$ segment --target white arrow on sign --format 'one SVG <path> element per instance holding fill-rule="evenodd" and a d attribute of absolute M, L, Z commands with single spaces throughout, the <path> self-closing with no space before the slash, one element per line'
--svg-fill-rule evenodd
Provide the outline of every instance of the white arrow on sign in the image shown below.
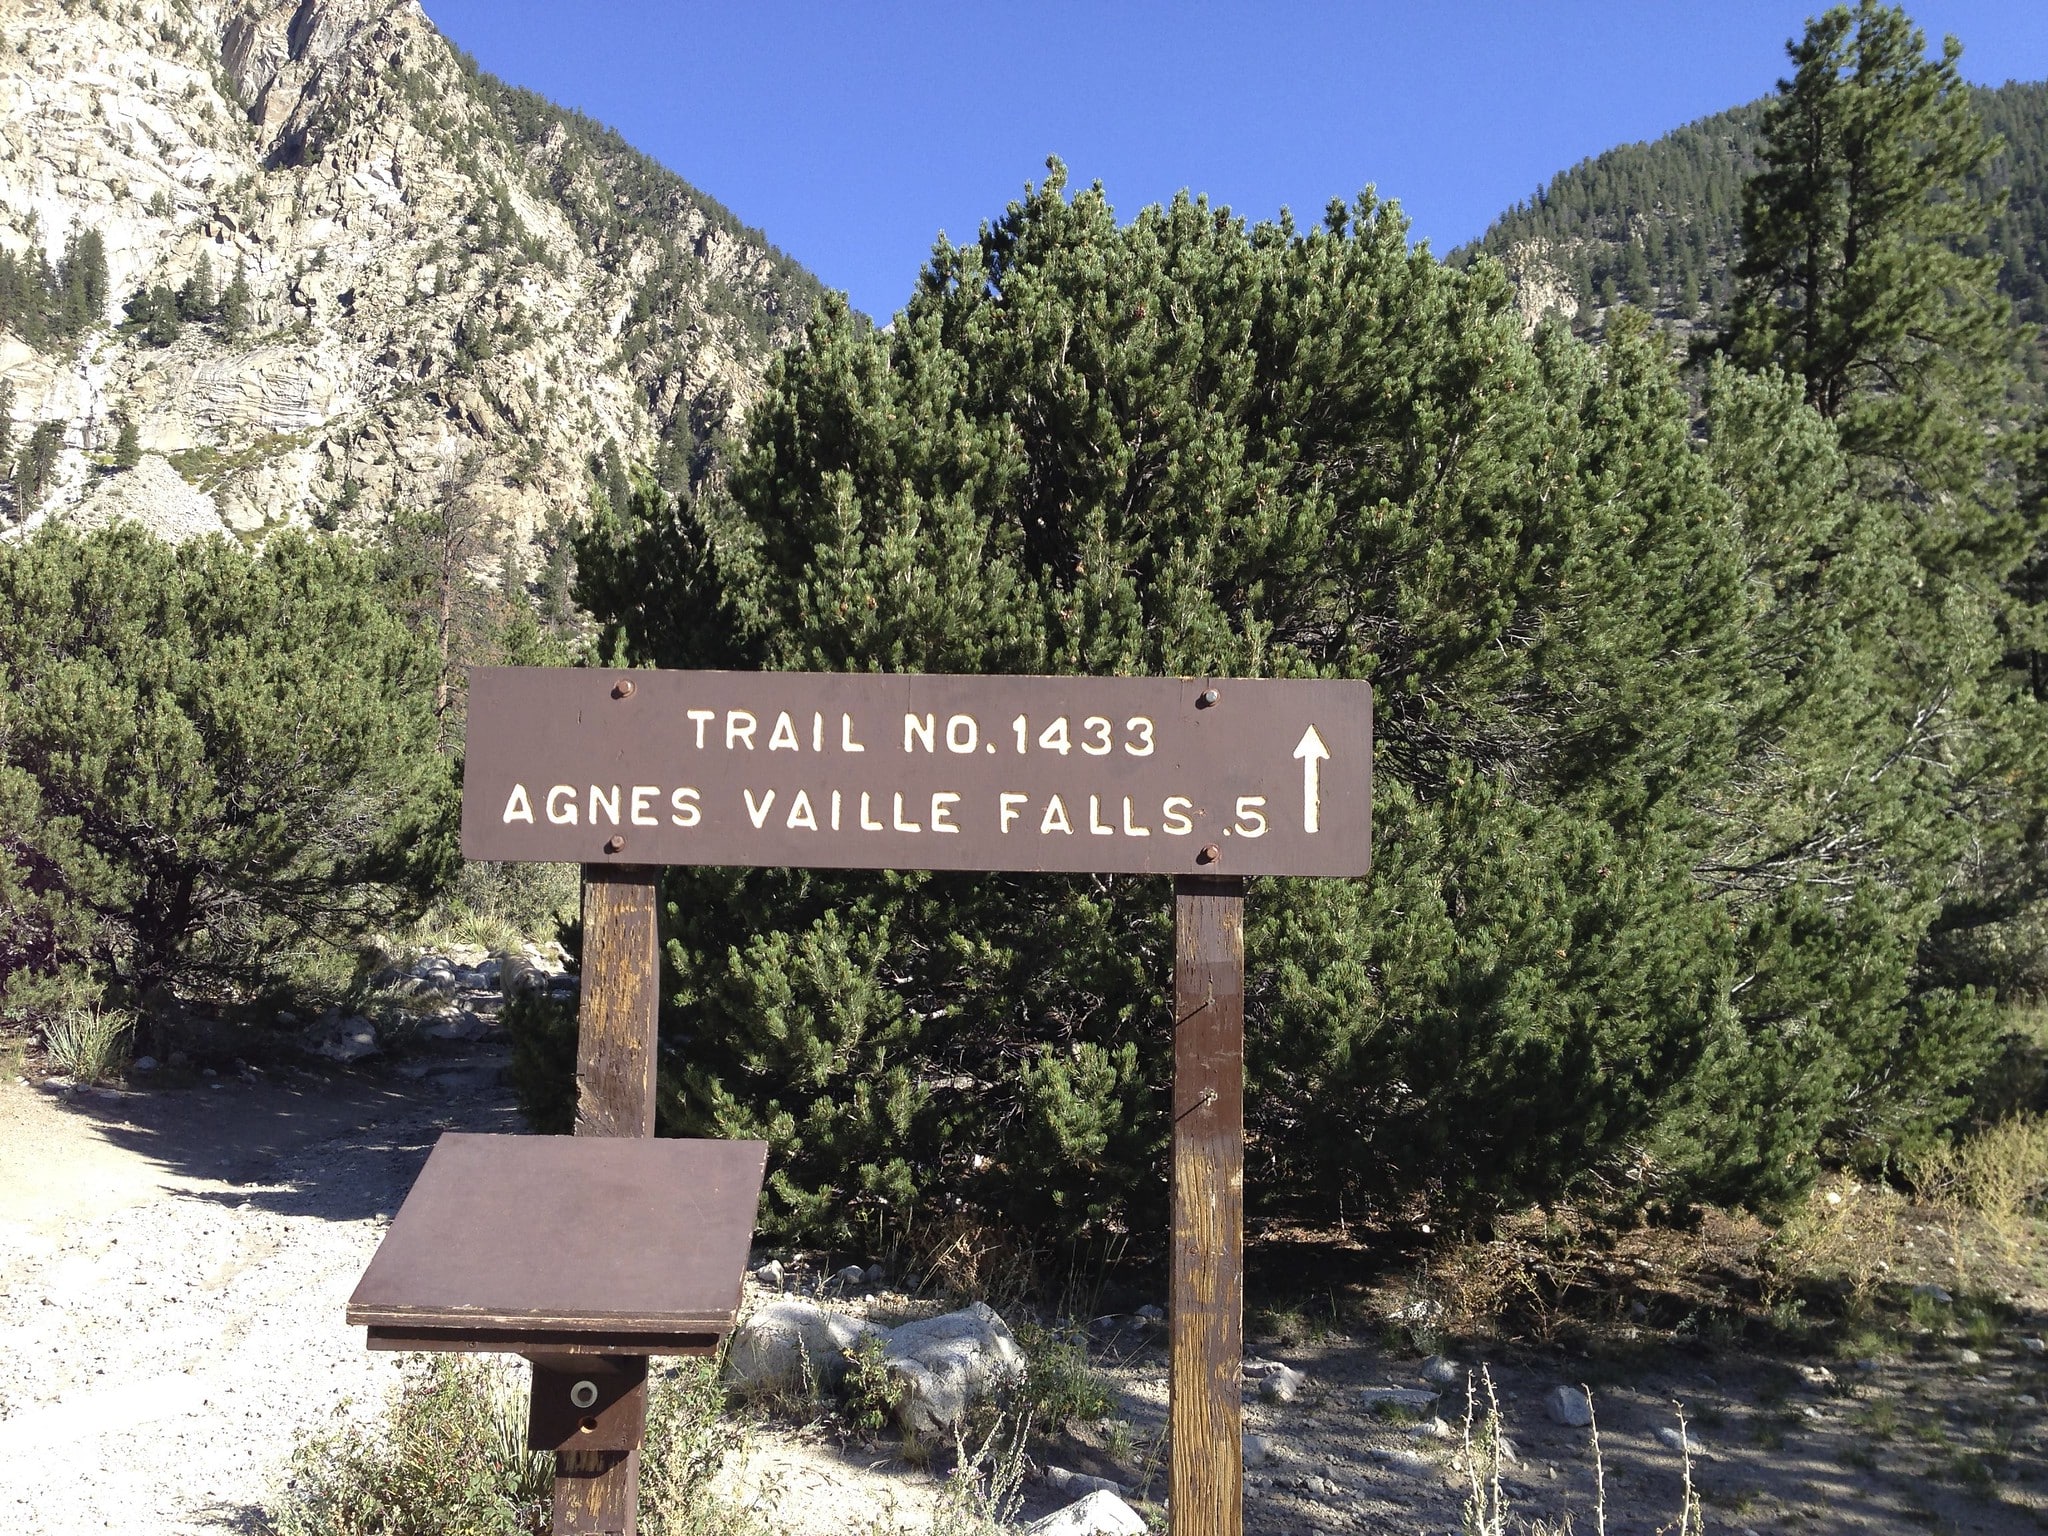
<path fill-rule="evenodd" d="M 1306 730 L 1292 755 L 1303 762 L 1304 804 L 1304 831 L 1313 835 L 1319 831 L 1320 796 L 1319 765 L 1332 755 L 1312 723 Z"/>

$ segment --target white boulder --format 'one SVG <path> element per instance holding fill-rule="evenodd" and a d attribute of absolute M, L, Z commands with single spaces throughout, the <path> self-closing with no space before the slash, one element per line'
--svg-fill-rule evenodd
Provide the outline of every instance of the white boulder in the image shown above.
<path fill-rule="evenodd" d="M 1115 1493 L 1097 1489 L 1078 1501 L 1026 1527 L 1026 1536 L 1145 1536 L 1147 1529 L 1144 1519 Z"/>
<path fill-rule="evenodd" d="M 902 1427 L 913 1434 L 948 1431 L 959 1423 L 972 1403 L 1023 1379 L 1026 1363 L 1008 1326 L 986 1303 L 977 1302 L 962 1310 L 905 1324 L 883 1333 L 884 1365 L 907 1389 L 898 1413 Z"/>
<path fill-rule="evenodd" d="M 884 1331 L 862 1320 L 826 1310 L 807 1300 L 784 1300 L 757 1308 L 734 1332 L 725 1367 L 727 1385 L 742 1397 L 803 1394 L 819 1389 L 835 1389 L 846 1373 L 846 1354 L 866 1336 L 882 1336 Z"/>

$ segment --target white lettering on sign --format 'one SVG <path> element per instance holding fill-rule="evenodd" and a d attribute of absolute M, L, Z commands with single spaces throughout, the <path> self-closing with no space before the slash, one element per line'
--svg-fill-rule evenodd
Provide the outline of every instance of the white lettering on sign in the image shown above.
<path fill-rule="evenodd" d="M 815 814 L 808 795 L 805 791 L 799 790 L 794 798 L 785 826 L 790 829 L 818 830 Z"/>
<path fill-rule="evenodd" d="M 999 796 L 1000 831 L 1007 836 L 1012 822 L 1020 818 L 1022 812 L 1016 808 L 1028 803 L 1029 797 L 1024 794 L 1012 792 L 1001 792 Z"/>
<path fill-rule="evenodd" d="M 778 714 L 768 745 L 768 751 L 780 750 L 799 751 L 800 747 L 790 715 L 786 710 Z"/>
<path fill-rule="evenodd" d="M 523 821 L 531 825 L 536 821 L 524 784 L 515 784 L 509 797 L 501 821 L 508 824 L 514 821 Z"/>
<path fill-rule="evenodd" d="M 1312 723 L 1304 733 L 1292 755 L 1303 763 L 1304 833 L 1315 834 L 1319 831 L 1320 811 L 1320 763 L 1330 758 L 1330 752 Z"/>
<path fill-rule="evenodd" d="M 948 718 L 946 729 L 946 744 L 949 751 L 958 754 L 966 754 L 974 752 L 978 744 L 978 727 L 973 715 L 955 714 Z"/>
<path fill-rule="evenodd" d="M 728 711 L 726 726 L 726 747 L 728 751 L 732 750 L 735 741 L 743 739 L 749 752 L 753 750 L 753 736 L 758 724 L 756 717 L 747 711 Z"/>
<path fill-rule="evenodd" d="M 921 719 L 915 715 L 906 713 L 904 717 L 904 743 L 903 750 L 907 753 L 913 750 L 913 740 L 921 742 L 924 750 L 928 753 L 934 750 L 935 715 L 926 713 Z"/>
<path fill-rule="evenodd" d="M 620 820 L 620 790 L 618 785 L 610 786 L 608 795 L 599 785 L 590 785 L 589 790 L 588 823 L 596 827 L 600 808 L 604 810 L 612 825 L 617 826 Z"/>
<path fill-rule="evenodd" d="M 764 826 L 767 815 L 773 804 L 777 792 L 771 789 L 757 807 L 753 791 L 749 789 L 743 791 L 747 803 L 748 813 L 755 829 L 759 829 Z"/>
<path fill-rule="evenodd" d="M 652 801 L 659 793 L 658 786 L 636 786 L 631 789 L 629 817 L 633 824 L 639 826 L 655 826 L 659 824 L 657 817 L 648 813 Z"/>
<path fill-rule="evenodd" d="M 1054 832 L 1071 835 L 1072 829 L 1061 797 L 1056 794 L 1050 798 L 1041 822 L 1040 833 L 1044 835 Z"/>
<path fill-rule="evenodd" d="M 866 750 L 865 745 L 852 739 L 851 714 L 842 714 L 841 750 L 850 753 L 860 753 Z"/>
<path fill-rule="evenodd" d="M 576 791 L 572 785 L 555 785 L 550 789 L 545 802 L 547 815 L 550 822 L 559 825 L 576 825 L 578 821 L 575 799 Z"/>
<path fill-rule="evenodd" d="M 679 787 L 671 794 L 670 801 L 672 809 L 671 822 L 678 827 L 688 828 L 698 826 L 702 820 L 698 791 L 691 787 Z"/>
<path fill-rule="evenodd" d="M 951 807 L 962 799 L 959 794 L 947 792 L 936 792 L 932 795 L 929 820 L 932 831 L 957 834 L 961 829 L 950 821 Z"/>
<path fill-rule="evenodd" d="M 696 747 L 701 750 L 705 745 L 705 728 L 707 723 L 716 718 L 716 711 L 703 709 L 691 709 L 686 711 L 686 717 L 696 724 Z"/>

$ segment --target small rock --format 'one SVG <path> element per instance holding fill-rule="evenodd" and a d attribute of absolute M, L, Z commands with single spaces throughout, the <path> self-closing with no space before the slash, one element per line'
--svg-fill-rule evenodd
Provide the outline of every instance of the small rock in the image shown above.
<path fill-rule="evenodd" d="M 1913 1286 L 1911 1294 L 1916 1297 L 1924 1297 L 1942 1305 L 1949 1305 L 1953 1300 L 1950 1292 L 1938 1284 L 1925 1283 Z"/>
<path fill-rule="evenodd" d="M 834 1274 L 827 1282 L 827 1288 L 843 1292 L 863 1285 L 865 1272 L 860 1265 L 849 1265 Z"/>
<path fill-rule="evenodd" d="M 173 1050 L 167 1058 L 167 1063 L 171 1068 L 180 1070 L 190 1068 L 190 1059 L 189 1054 L 181 1050 Z"/>
<path fill-rule="evenodd" d="M 1545 1411 L 1554 1422 L 1570 1427 L 1587 1427 L 1593 1423 L 1594 1417 L 1589 1397 L 1582 1389 L 1560 1384 L 1544 1398 Z"/>
<path fill-rule="evenodd" d="M 1242 1441 L 1242 1452 L 1243 1464 L 1248 1467 L 1263 1466 L 1278 1459 L 1277 1447 L 1269 1437 L 1257 1434 L 1245 1434 Z"/>
<path fill-rule="evenodd" d="M 1704 1449 L 1698 1439 L 1674 1426 L 1661 1426 L 1655 1432 L 1656 1439 L 1666 1448 L 1676 1453 L 1704 1454 Z"/>
<path fill-rule="evenodd" d="M 756 1281 L 765 1288 L 780 1290 L 784 1289 L 786 1284 L 786 1273 L 780 1262 L 772 1259 L 757 1268 L 753 1273 Z"/>
<path fill-rule="evenodd" d="M 1279 1403 L 1290 1403 L 1296 1400 L 1307 1385 L 1307 1376 L 1283 1363 L 1250 1358 L 1243 1363 L 1242 1378 L 1246 1384 L 1254 1386 L 1262 1400 Z"/>
<path fill-rule="evenodd" d="M 1450 1438 L 1452 1432 L 1448 1424 L 1440 1417 L 1432 1417 L 1411 1427 L 1407 1432 L 1412 1436 L 1418 1438 L 1443 1440 Z"/>
<path fill-rule="evenodd" d="M 1957 1356 L 1958 1363 L 1967 1366 L 1978 1365 L 1982 1363 L 1982 1356 L 1973 1349 L 1965 1347 L 1959 1350 Z"/>
<path fill-rule="evenodd" d="M 1802 1378 L 1808 1385 L 1816 1387 L 1828 1387 L 1836 1384 L 1836 1378 L 1830 1370 L 1823 1366 L 1808 1364 L 1800 1364 L 1796 1368 Z"/>
<path fill-rule="evenodd" d="M 2048 1354 L 2048 1341 L 2038 1336 L 2022 1336 L 2019 1341 L 2020 1345 L 2027 1353 L 2037 1356 Z"/>
<path fill-rule="evenodd" d="M 2015 1400 L 2015 1405 L 2020 1408 L 2032 1410 L 2039 1407 L 2039 1400 L 2031 1394 L 2020 1394 Z"/>
<path fill-rule="evenodd" d="M 1097 1489 L 1077 1502 L 1047 1516 L 1026 1528 L 1027 1536 L 1146 1536 L 1147 1528 L 1144 1519 L 1115 1493 Z"/>
<path fill-rule="evenodd" d="M 217 1071 L 210 1067 L 202 1068 L 202 1076 L 206 1078 L 214 1078 L 218 1076 Z"/>
<path fill-rule="evenodd" d="M 1430 1412 L 1437 1406 L 1440 1394 L 1422 1389 L 1391 1387 L 1370 1387 L 1361 1390 L 1361 1403 L 1368 1411 L 1376 1413 L 1394 1409 L 1416 1412 Z"/>
<path fill-rule="evenodd" d="M 1519 1465 L 1521 1458 L 1518 1447 L 1507 1435 L 1498 1435 L 1494 1442 L 1495 1453 L 1502 1462 L 1511 1465 Z"/>
<path fill-rule="evenodd" d="M 1456 1362 L 1440 1355 L 1431 1355 L 1422 1362 L 1418 1373 L 1421 1379 L 1437 1387 L 1450 1388 L 1461 1385 L 1466 1375 L 1465 1369 Z"/>
<path fill-rule="evenodd" d="M 147 1055 L 136 1057 L 132 1064 L 132 1069 L 138 1073 L 149 1073 L 157 1070 L 158 1064 L 155 1058 Z"/>
<path fill-rule="evenodd" d="M 875 1264 L 869 1266 L 863 1273 L 863 1282 L 869 1285 L 878 1285 L 886 1279 L 886 1271 L 882 1265 Z"/>
<path fill-rule="evenodd" d="M 1144 1304 L 1137 1308 L 1134 1314 L 1139 1319 L 1149 1324 L 1163 1323 L 1166 1319 L 1166 1315 L 1163 1309 L 1153 1304 Z"/>
<path fill-rule="evenodd" d="M 1881 1369 L 1881 1363 L 1876 1357 L 1864 1357 L 1858 1359 L 1855 1363 L 1857 1371 L 1866 1373 L 1873 1373 Z"/>
<path fill-rule="evenodd" d="M 1647 1322 L 1650 1315 L 1648 1306 L 1642 1300 L 1638 1299 L 1631 1302 L 1628 1310 L 1631 1320 L 1639 1324 Z"/>
<path fill-rule="evenodd" d="M 1432 1470 L 1434 1464 L 1427 1458 L 1413 1451 L 1399 1448 L 1370 1448 L 1369 1453 L 1379 1463 L 1410 1473 L 1425 1473 Z"/>
<path fill-rule="evenodd" d="M 1048 1464 L 1043 1469 L 1044 1480 L 1055 1489 L 1078 1496 L 1099 1491 L 1120 1495 L 1123 1487 L 1112 1480 L 1080 1473 L 1056 1465 Z"/>

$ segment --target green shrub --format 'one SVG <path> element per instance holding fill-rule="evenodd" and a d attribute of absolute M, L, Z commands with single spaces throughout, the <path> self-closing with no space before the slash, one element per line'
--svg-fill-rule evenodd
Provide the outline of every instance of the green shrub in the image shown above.
<path fill-rule="evenodd" d="M 527 1373 L 469 1357 L 431 1356 L 411 1360 L 383 1418 L 369 1427 L 317 1432 L 295 1447 L 285 1491 L 269 1514 L 278 1536 L 537 1536 L 549 1530 L 554 1457 L 526 1450 Z M 757 1517 L 737 1507 L 715 1480 L 722 1465 L 745 1446 L 745 1429 L 719 1416 L 723 1401 L 712 1364 L 693 1360 L 658 1364 L 650 1382 L 648 1421 L 641 1462 L 640 1525 L 641 1536 L 757 1536 Z"/>
<path fill-rule="evenodd" d="M 0 853 L 0 903 L 22 928 L 0 943 L 0 1004 L 24 1010 L 79 975 L 148 1011 L 176 996 L 247 994 L 277 972 L 282 956 L 309 942 L 344 944 L 416 912 L 453 870 L 456 799 L 450 763 L 433 751 L 432 658 L 372 596 L 369 557 L 343 541 L 279 534 L 254 556 L 223 537 L 171 547 L 126 524 L 81 538 L 56 527 L 0 549 Z"/>
<path fill-rule="evenodd" d="M 1117 1399 L 1107 1381 L 1090 1365 L 1084 1333 L 1073 1330 L 1050 1330 L 1023 1323 L 1016 1330 L 1017 1342 L 1027 1361 L 1027 1374 L 1022 1390 L 1023 1403 L 1034 1421 L 1055 1429 L 1071 1420 L 1098 1420 L 1113 1413 Z"/>
<path fill-rule="evenodd" d="M 66 1008 L 49 1020 L 44 1029 L 44 1045 L 50 1063 L 79 1083 L 97 1083 L 118 1075 L 127 1062 L 134 1023 L 133 1016 L 116 1009 L 90 1006 Z"/>
<path fill-rule="evenodd" d="M 1585 1188 L 1627 1158 L 1664 1197 L 1770 1202 L 1798 1192 L 1822 1155 L 1889 1155 L 1947 1120 L 1990 1041 L 1982 1000 L 1926 987 L 1913 962 L 1959 836 L 1940 768 L 1915 754 L 1912 699 L 1895 691 L 1891 629 L 1907 584 L 1893 531 L 1848 495 L 1834 434 L 1787 379 L 1715 370 L 1701 416 L 1643 317 L 1617 312 L 1597 350 L 1550 326 L 1526 336 L 1508 280 L 1490 261 L 1458 273 L 1411 245 L 1399 211 L 1367 195 L 1314 230 L 1246 224 L 1187 197 L 1119 222 L 1098 188 L 1068 198 L 1057 173 L 966 247 L 942 246 L 887 334 L 830 303 L 772 370 L 728 479 L 697 500 L 607 499 L 578 548 L 579 593 L 605 628 L 601 654 L 672 667 L 1371 678 L 1376 688 L 1375 873 L 1369 882 L 1256 880 L 1246 909 L 1249 1196 L 1301 1219 L 1419 1208 L 1455 1221 Z M 874 1246 L 934 1195 L 1028 1237 L 1162 1227 L 1172 917 L 1164 881 L 1050 876 L 683 869 L 666 873 L 670 1130 L 770 1140 L 769 1231 Z"/>
<path fill-rule="evenodd" d="M 846 1368 L 841 1395 L 841 1415 L 856 1434 L 871 1439 L 895 1422 L 907 1394 L 907 1384 L 886 1366 L 884 1342 L 872 1335 L 865 1335 L 846 1354 Z"/>
<path fill-rule="evenodd" d="M 271 1513 L 277 1536 L 537 1536 L 549 1530 L 553 1457 L 527 1451 L 523 1376 L 468 1357 L 432 1356 L 409 1363 L 384 1420 L 367 1430 L 348 1428 L 320 1432 L 296 1446 L 283 1499 Z"/>
<path fill-rule="evenodd" d="M 505 1079 L 530 1130 L 538 1134 L 569 1134 L 574 1128 L 576 1105 L 577 1015 L 574 1006 L 537 991 L 509 995 L 502 1010 L 501 1023 L 512 1051 Z"/>

